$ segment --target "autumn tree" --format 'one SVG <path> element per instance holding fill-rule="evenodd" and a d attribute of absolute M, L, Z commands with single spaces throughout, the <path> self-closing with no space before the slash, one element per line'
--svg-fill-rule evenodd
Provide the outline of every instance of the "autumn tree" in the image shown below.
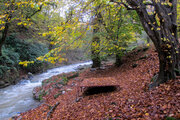
<path fill-rule="evenodd" d="M 137 13 L 146 32 L 153 42 L 158 53 L 159 59 L 159 71 L 157 79 L 152 83 L 150 87 L 156 86 L 160 84 L 165 82 L 170 79 L 175 79 L 177 74 L 178 76 L 179 74 L 179 43 L 177 35 L 177 0 L 126 0 L 128 1 L 121 0 L 121 2 L 118 2 L 114 0 L 110 0 L 112 1 L 124 6 L 125 7 L 129 10 L 135 10 Z"/>
<path fill-rule="evenodd" d="M 48 53 L 43 56 L 38 57 L 37 59 L 43 61 L 47 61 L 52 63 L 59 62 L 57 63 L 61 63 L 68 60 L 66 58 L 68 51 L 73 51 L 77 50 L 84 49 L 87 47 L 85 46 L 90 46 L 89 41 L 87 41 L 83 39 L 86 35 L 86 32 L 87 30 L 88 32 L 90 23 L 84 22 L 82 20 L 82 13 L 81 9 L 78 8 L 79 4 L 76 5 L 75 3 L 71 5 L 68 5 L 67 7 L 64 16 L 65 17 L 60 19 L 58 23 L 48 25 L 49 29 L 48 31 L 44 31 L 44 32 L 40 34 L 45 37 L 49 35 L 51 40 L 50 44 L 55 47 L 48 52 L 50 53 Z M 24 63 L 23 61 L 22 65 Z"/>
<path fill-rule="evenodd" d="M 71 48 L 73 47 L 71 46 L 77 46 L 82 41 L 77 41 L 86 33 L 84 28 L 83 32 L 78 31 L 78 23 L 80 23 L 80 19 L 79 19 L 83 12 L 87 8 L 91 10 L 92 11 L 96 11 L 93 9 L 103 2 L 107 3 L 112 2 L 113 2 L 119 5 L 119 7 L 123 6 L 124 7 L 128 9 L 126 10 L 135 10 L 137 13 L 144 29 L 153 42 L 156 49 L 158 53 L 159 59 L 159 71 L 157 79 L 154 82 L 151 86 L 156 86 L 170 79 L 175 79 L 177 74 L 178 76 L 179 74 L 179 43 L 177 35 L 177 0 L 105 0 L 97 2 L 98 4 L 91 5 L 94 1 L 95 0 L 84 1 L 82 0 L 78 1 L 74 1 L 74 3 L 78 3 L 77 7 L 76 8 L 78 9 L 74 9 L 73 13 L 75 17 L 71 18 L 76 22 L 65 22 L 60 26 L 54 28 L 54 31 L 58 31 L 56 32 L 58 35 L 59 33 L 57 41 L 53 43 L 55 44 L 59 44 L 57 45 L 62 47 L 58 49 L 61 50 L 63 46 L 66 46 L 66 49 Z M 81 11 L 79 7 L 80 3 L 83 7 Z M 50 51 L 50 52 L 59 51 L 57 50 L 52 50 L 54 51 Z M 64 44 L 62 43 L 66 43 L 66 45 Z M 49 55 L 48 53 L 47 58 Z M 56 36 L 55 34 L 53 35 Z"/>
<path fill-rule="evenodd" d="M 93 4 L 95 5 L 90 4 L 95 1 L 93 0 L 89 0 L 91 1 L 77 1 L 79 2 L 74 1 L 74 2 L 80 4 L 73 11 L 74 16 L 72 18 L 74 22 L 62 22 L 64 23 L 60 26 L 52 28 L 54 29 L 52 30 L 57 31 L 53 36 L 58 36 L 57 41 L 54 42 L 54 44 L 59 44 L 57 45 L 62 47 L 58 49 L 60 50 L 64 46 L 66 46 L 66 49 L 71 48 L 73 47 L 71 46 L 77 46 L 77 45 L 82 42 L 77 39 L 82 37 L 85 32 L 81 32 L 76 29 L 79 25 L 77 24 L 80 23 L 80 13 L 84 11 L 87 8 L 93 11 L 95 7 L 96 7 L 103 2 L 107 3 L 112 2 L 113 2 L 119 5 L 119 7 L 124 7 L 128 9 L 126 10 L 135 10 L 137 13 L 139 17 L 144 29 L 153 42 L 158 53 L 159 57 L 159 71 L 158 76 L 156 80 L 152 85 L 152 86 L 156 86 L 170 79 L 174 79 L 177 77 L 175 76 L 179 74 L 179 44 L 177 36 L 177 0 L 117 0 L 105 0 L 97 2 L 99 4 Z M 83 7 L 81 11 L 79 7 L 81 3 L 84 8 Z M 66 42 L 66 45 L 62 44 Z M 47 58 L 49 55 L 48 53 Z M 52 50 L 55 51 L 57 50 Z"/>
<path fill-rule="evenodd" d="M 91 44 L 91 57 L 93 64 L 92 63 L 92 68 L 95 68 L 100 67 L 101 63 L 100 54 L 100 37 L 97 35 L 100 29 L 100 27 L 102 20 L 100 16 L 100 11 L 99 13 L 100 6 L 98 6 L 94 9 L 96 10 L 95 13 L 94 17 L 92 21 L 93 29 L 93 36 Z"/>
<path fill-rule="evenodd" d="M 12 14 L 14 10 L 15 9 L 13 3 L 14 5 L 15 0 L 11 1 L 9 0 L 8 3 L 3 3 L 5 2 L 1 3 L 1 8 L 2 8 L 6 9 L 6 12 L 4 9 L 4 13 L 2 9 L 0 20 L 1 25 L 0 23 L 1 27 L 0 25 L 1 28 L 0 29 L 2 32 L 2 36 L 0 40 L 1 40 L 0 43 L 0 56 L 2 56 L 2 47 L 4 43 L 7 36 L 8 31 L 9 27 L 9 24 L 11 23 L 9 23 L 12 18 Z"/>
<path fill-rule="evenodd" d="M 126 50 L 129 46 L 131 43 L 136 41 L 138 37 L 136 36 L 139 34 L 141 34 L 142 27 L 140 24 L 137 14 L 133 11 L 127 11 L 124 7 L 120 7 L 116 4 L 108 3 L 109 4 L 104 3 L 104 8 L 102 4 L 101 11 L 102 11 L 100 15 L 101 19 L 102 19 L 102 23 L 104 27 L 106 32 L 105 35 L 107 40 L 104 48 L 111 54 L 115 54 L 116 58 L 115 66 L 120 66 L 122 63 L 121 57 L 124 55 Z"/>
<path fill-rule="evenodd" d="M 0 56 L 2 56 L 2 47 L 5 42 L 6 38 L 7 37 L 10 25 L 18 24 L 16 25 L 20 26 L 25 26 L 23 27 L 31 26 L 32 24 L 31 17 L 32 17 L 36 14 L 41 11 L 43 6 L 52 3 L 47 0 L 6 0 L 8 1 L 1 0 L 0 3 L 0 9 L 1 7 L 0 16 L 0 31 L 2 34 L 0 40 Z"/>

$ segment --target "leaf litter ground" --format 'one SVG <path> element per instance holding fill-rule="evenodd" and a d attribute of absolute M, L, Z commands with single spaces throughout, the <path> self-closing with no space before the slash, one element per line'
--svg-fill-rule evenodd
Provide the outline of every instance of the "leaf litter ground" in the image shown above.
<path fill-rule="evenodd" d="M 153 48 L 147 51 L 140 50 L 136 50 L 130 53 L 123 59 L 124 63 L 121 67 L 115 67 L 110 63 L 106 65 L 104 70 L 90 71 L 90 68 L 80 72 L 78 77 L 70 79 L 70 81 L 64 86 L 57 87 L 57 83 L 62 82 L 62 75 L 55 76 L 42 87 L 36 88 L 37 92 L 41 90 L 49 92 L 43 96 L 44 103 L 38 107 L 21 114 L 18 118 L 20 118 L 23 120 L 42 120 L 46 119 L 59 120 L 107 120 L 111 119 L 118 120 L 160 120 L 164 119 L 168 117 L 180 118 L 180 79 L 174 80 L 176 81 L 171 80 L 167 83 L 161 85 L 150 91 L 148 91 L 148 86 L 151 82 L 151 78 L 158 72 L 158 59 L 157 54 Z M 107 84 L 103 82 L 103 78 L 114 78 L 120 87 L 121 88 L 114 91 L 108 92 L 104 92 L 97 94 L 88 95 L 84 95 L 77 103 L 76 99 L 77 91 L 77 86 L 83 84 L 88 84 L 88 79 L 91 83 L 98 84 Z M 59 103 L 50 116 L 47 117 L 47 115 L 50 110 L 57 102 Z M 74 74 L 75 73 L 70 73 L 66 75 Z M 62 94 L 61 96 L 62 91 L 66 91 Z"/>

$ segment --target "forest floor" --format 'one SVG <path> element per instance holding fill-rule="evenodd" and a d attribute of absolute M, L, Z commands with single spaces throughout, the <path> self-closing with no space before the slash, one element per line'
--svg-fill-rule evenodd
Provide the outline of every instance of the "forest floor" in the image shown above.
<path fill-rule="evenodd" d="M 55 76 L 48 80 L 44 80 L 42 87 L 36 88 L 36 92 L 43 91 L 43 103 L 38 107 L 21 114 L 17 119 L 28 120 L 45 120 L 49 119 L 56 120 L 118 120 L 161 120 L 166 119 L 172 117 L 180 120 L 180 79 L 171 80 L 167 83 L 161 85 L 150 91 L 148 90 L 148 86 L 151 82 L 151 78 L 158 72 L 158 59 L 157 54 L 154 49 L 148 49 L 150 50 L 137 49 L 131 52 L 125 57 L 123 59 L 124 64 L 119 67 L 115 67 L 112 63 L 106 64 L 104 69 L 92 71 L 90 69 L 86 69 L 80 72 L 79 73 L 78 77 L 72 78 L 69 77 L 70 79 L 68 83 L 62 87 L 59 83 L 66 79 L 61 76 L 65 75 L 62 75 Z M 120 85 L 120 89 L 113 89 L 109 87 L 105 87 L 102 89 L 112 89 L 104 92 L 100 91 L 98 92 L 98 88 L 92 89 L 88 92 L 86 88 L 84 93 L 79 95 L 81 99 L 77 100 L 77 86 L 84 84 L 84 80 L 86 81 L 85 83 L 92 82 L 96 84 L 96 81 L 105 85 L 110 84 L 103 80 L 104 77 L 104 80 L 110 79 L 108 80 L 116 80 L 114 84 Z M 70 73 L 66 75 L 69 76 L 76 73 Z"/>

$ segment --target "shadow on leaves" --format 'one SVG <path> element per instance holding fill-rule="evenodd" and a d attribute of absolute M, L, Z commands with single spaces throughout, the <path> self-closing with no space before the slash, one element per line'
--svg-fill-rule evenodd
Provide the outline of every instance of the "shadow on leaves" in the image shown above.
<path fill-rule="evenodd" d="M 109 93 L 117 90 L 116 86 L 100 86 L 96 87 L 89 87 L 84 91 L 83 96 L 87 96 L 97 94 L 105 93 Z"/>

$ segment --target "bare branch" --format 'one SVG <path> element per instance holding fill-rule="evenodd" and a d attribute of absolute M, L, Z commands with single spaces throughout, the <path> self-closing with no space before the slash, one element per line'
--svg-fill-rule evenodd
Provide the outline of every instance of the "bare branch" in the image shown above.
<path fill-rule="evenodd" d="M 122 5 L 128 10 L 135 10 L 139 8 L 135 7 L 134 8 L 129 6 L 123 2 L 122 1 L 122 0 L 120 1 L 122 2 L 118 2 L 114 0 L 110 0 L 110 2 L 113 2 L 119 4 L 117 5 Z"/>

